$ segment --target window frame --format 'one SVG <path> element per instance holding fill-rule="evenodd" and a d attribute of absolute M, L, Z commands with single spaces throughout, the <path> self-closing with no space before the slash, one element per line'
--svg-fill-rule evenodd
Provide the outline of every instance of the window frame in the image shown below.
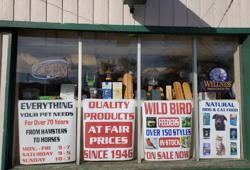
<path fill-rule="evenodd" d="M 250 106 L 248 106 L 247 101 L 248 103 L 249 99 L 246 94 L 250 94 L 250 92 L 248 88 L 246 88 L 250 86 L 250 80 L 243 81 L 243 78 L 250 74 L 250 69 L 248 69 L 247 62 L 250 62 L 249 56 L 248 58 L 246 54 L 250 52 L 250 49 L 248 49 L 250 46 L 250 37 L 248 36 L 243 36 L 242 42 L 239 43 L 240 53 L 239 58 L 240 56 L 240 64 L 241 74 L 240 74 L 242 77 L 241 82 L 242 88 L 243 86 L 241 97 L 242 101 L 241 105 L 244 106 L 240 108 L 242 108 L 242 115 L 244 119 L 243 120 L 245 121 L 242 121 L 242 127 L 245 127 L 243 132 L 244 134 L 242 139 L 240 140 L 244 143 L 247 143 L 247 141 L 250 141 L 250 136 L 246 135 L 248 134 L 250 130 L 248 130 L 250 126 L 248 122 L 249 119 L 250 121 L 250 115 L 248 115 L 245 113 L 250 111 Z M 249 160 L 250 158 L 250 147 L 244 146 L 245 147 L 241 150 L 244 150 L 244 160 Z M 7 105 L 11 105 L 11 102 L 14 102 L 9 100 Z M 12 52 L 11 56 L 14 57 L 16 56 Z M 4 120 L 5 122 L 7 121 L 6 116 Z M 12 39 L 12 43 L 13 41 L 15 44 L 15 40 Z M 4 144 L 6 145 L 2 147 L 7 147 L 5 146 L 10 144 Z M 10 79 L 8 79 L 7 82 L 10 82 Z"/>

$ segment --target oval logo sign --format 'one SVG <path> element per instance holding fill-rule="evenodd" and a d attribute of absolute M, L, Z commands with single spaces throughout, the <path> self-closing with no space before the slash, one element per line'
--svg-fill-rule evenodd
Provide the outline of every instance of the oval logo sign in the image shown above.
<path fill-rule="evenodd" d="M 67 76 L 69 67 L 69 63 L 67 61 L 58 59 L 59 60 L 47 60 L 39 63 L 32 66 L 32 71 L 31 75 L 35 78 L 40 79 L 48 79 L 59 78 L 63 78 Z"/>
<path fill-rule="evenodd" d="M 216 67 L 212 69 L 209 74 L 209 79 L 216 82 L 222 82 L 226 80 L 227 78 L 227 73 L 225 69 L 218 67 Z"/>

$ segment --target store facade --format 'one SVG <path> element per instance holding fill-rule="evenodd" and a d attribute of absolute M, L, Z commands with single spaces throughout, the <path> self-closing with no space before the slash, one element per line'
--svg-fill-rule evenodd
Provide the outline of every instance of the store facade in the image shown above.
<path fill-rule="evenodd" d="M 249 141 L 249 92 L 248 87 L 250 83 L 247 76 L 250 71 L 248 65 L 250 44 L 249 35 L 250 31 L 245 20 L 246 11 L 239 13 L 248 2 L 225 1 L 226 5 L 220 2 L 174 1 L 121 1 L 48 1 L 24 1 L 14 3 L 2 2 L 2 6 L 7 5 L 12 6 L 13 15 L 3 9 L 4 19 L 0 21 L 1 31 L 1 101 L 2 117 L 1 122 L 2 130 L 2 168 L 25 168 L 26 166 L 39 167 L 45 164 L 71 167 L 104 165 L 111 164 L 117 168 L 122 166 L 135 168 L 154 167 L 162 168 L 166 166 L 184 168 L 246 168 L 250 167 L 249 158 L 250 154 L 248 145 Z M 158 164 L 152 161 L 163 161 Z M 106 163 L 104 161 L 120 161 Z M 240 17 L 240 23 L 235 17 Z"/>

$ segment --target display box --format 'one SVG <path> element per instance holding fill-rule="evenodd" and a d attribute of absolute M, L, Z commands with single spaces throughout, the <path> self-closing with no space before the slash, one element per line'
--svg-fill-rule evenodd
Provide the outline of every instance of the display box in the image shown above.
<path fill-rule="evenodd" d="M 112 99 L 112 82 L 102 82 L 102 98 L 105 99 Z"/>
<path fill-rule="evenodd" d="M 122 82 L 114 82 L 112 83 L 113 85 L 113 99 L 122 99 Z"/>

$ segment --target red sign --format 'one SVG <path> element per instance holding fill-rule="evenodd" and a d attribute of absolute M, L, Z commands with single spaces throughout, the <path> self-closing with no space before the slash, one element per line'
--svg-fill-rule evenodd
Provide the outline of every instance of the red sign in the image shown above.
<path fill-rule="evenodd" d="M 83 102 L 84 113 L 83 113 L 84 143 L 83 154 L 84 160 L 93 161 L 119 160 L 129 160 L 133 159 L 133 146 L 134 136 L 135 104 L 135 100 L 112 100 L 110 99 L 106 100 L 92 99 L 88 99 Z"/>
<path fill-rule="evenodd" d="M 162 148 L 168 148 L 175 147 L 179 147 L 181 146 L 181 142 L 179 137 L 161 137 L 163 138 L 159 138 L 159 147 Z"/>
<path fill-rule="evenodd" d="M 180 125 L 180 121 L 178 117 L 174 117 L 176 118 L 158 118 L 158 126 L 161 127 L 179 127 Z"/>
<path fill-rule="evenodd" d="M 84 143 L 86 148 L 123 148 L 132 147 L 132 122 L 86 122 L 85 127 L 85 143 Z"/>

